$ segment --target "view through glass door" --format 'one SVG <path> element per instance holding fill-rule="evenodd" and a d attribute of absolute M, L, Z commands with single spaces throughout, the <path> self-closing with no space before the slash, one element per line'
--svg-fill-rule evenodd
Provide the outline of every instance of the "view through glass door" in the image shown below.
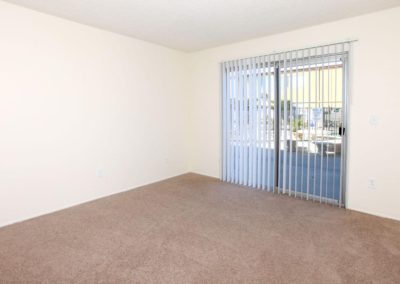
<path fill-rule="evenodd" d="M 222 179 L 229 182 L 316 201 L 344 206 L 344 199 L 346 140 L 346 105 L 348 73 L 347 66 L 350 42 L 341 43 L 262 56 L 224 62 L 222 68 Z"/>
<path fill-rule="evenodd" d="M 288 194 L 323 202 L 336 203 L 343 199 L 342 192 L 342 156 L 344 128 L 344 79 L 344 56 L 329 56 L 321 59 L 316 58 L 307 63 L 305 59 L 303 63 L 291 62 L 281 68 L 279 73 L 280 115 L 280 129 L 279 174 L 278 189 Z"/>

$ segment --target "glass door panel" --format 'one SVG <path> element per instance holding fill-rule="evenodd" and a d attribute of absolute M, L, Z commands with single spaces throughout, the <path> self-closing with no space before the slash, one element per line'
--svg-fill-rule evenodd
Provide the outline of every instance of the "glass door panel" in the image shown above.
<path fill-rule="evenodd" d="M 341 169 L 342 137 L 341 128 L 343 124 L 343 62 L 338 58 L 331 61 L 285 67 L 280 69 L 280 140 L 279 163 L 279 178 L 278 189 L 283 193 L 336 204 L 341 198 Z"/>

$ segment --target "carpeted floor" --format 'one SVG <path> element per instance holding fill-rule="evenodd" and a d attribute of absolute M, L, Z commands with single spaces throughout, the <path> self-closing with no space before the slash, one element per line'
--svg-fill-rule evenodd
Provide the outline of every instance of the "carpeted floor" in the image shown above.
<path fill-rule="evenodd" d="M 39 283 L 264 283 L 400 283 L 400 222 L 345 210 L 223 183 L 215 179 L 193 174 L 188 174 L 101 199 L 20 223 L 0 228 L 0 283 L 34 282 Z"/>

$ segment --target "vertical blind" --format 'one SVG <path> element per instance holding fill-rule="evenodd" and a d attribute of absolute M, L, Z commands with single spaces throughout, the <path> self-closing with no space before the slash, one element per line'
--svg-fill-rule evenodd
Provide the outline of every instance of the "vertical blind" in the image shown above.
<path fill-rule="evenodd" d="M 222 63 L 222 179 L 229 182 L 321 202 L 334 203 L 342 206 L 344 202 L 344 192 L 346 108 L 348 73 L 347 65 L 351 41 L 255 57 L 228 61 Z"/>

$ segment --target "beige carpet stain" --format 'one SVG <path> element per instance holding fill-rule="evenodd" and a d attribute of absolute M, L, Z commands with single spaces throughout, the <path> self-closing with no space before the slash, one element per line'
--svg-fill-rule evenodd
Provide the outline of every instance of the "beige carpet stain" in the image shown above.
<path fill-rule="evenodd" d="M 0 228 L 0 283 L 260 283 L 400 283 L 400 222 L 359 213 L 224 183 L 216 179 L 194 174 L 188 174 L 101 199 L 6 227 Z"/>

